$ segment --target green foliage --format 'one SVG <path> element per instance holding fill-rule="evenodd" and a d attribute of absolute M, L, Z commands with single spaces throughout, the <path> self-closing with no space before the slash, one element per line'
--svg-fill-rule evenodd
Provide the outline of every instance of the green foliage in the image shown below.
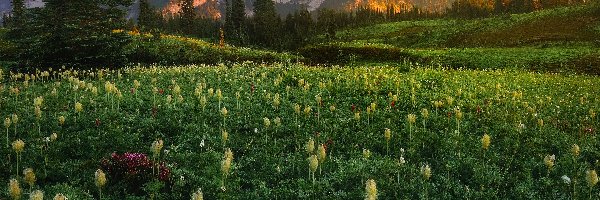
<path fill-rule="evenodd" d="M 75 186 L 64 183 L 53 185 L 47 187 L 45 193 L 45 199 L 52 199 L 59 193 L 70 199 L 90 200 L 95 199 L 90 194 Z"/>

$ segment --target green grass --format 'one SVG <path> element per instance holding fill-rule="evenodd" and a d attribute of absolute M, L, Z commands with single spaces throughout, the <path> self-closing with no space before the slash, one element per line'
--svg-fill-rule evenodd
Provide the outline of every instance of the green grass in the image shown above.
<path fill-rule="evenodd" d="M 399 47 L 416 48 L 449 47 L 498 47 L 520 45 L 511 41 L 504 41 L 509 43 L 505 44 L 499 43 L 502 41 L 494 41 L 490 44 L 483 44 L 469 40 L 478 34 L 500 32 L 503 34 L 510 34 L 514 28 L 518 28 L 522 25 L 532 24 L 530 28 L 548 26 L 543 23 L 549 19 L 559 18 L 576 20 L 582 17 L 593 17 L 585 19 L 582 25 L 584 29 L 593 29 L 593 25 L 600 20 L 595 15 L 593 6 L 586 5 L 584 6 L 575 6 L 543 10 L 535 12 L 523 14 L 516 14 L 480 19 L 472 19 L 468 20 L 456 19 L 443 19 L 397 22 L 380 24 L 359 28 L 343 30 L 336 33 L 337 41 L 348 42 L 357 42 L 382 43 Z M 559 29 L 564 26 L 566 22 L 558 20 L 555 24 L 549 24 Z M 581 34 L 579 30 L 566 30 L 574 33 L 569 37 L 575 37 Z M 534 37 L 540 34 L 544 34 L 543 29 L 542 32 L 534 33 L 529 33 L 528 37 Z M 495 38 L 487 38 L 491 41 Z M 573 28 L 567 26 L 564 28 Z"/>
<path fill-rule="evenodd" d="M 402 62 L 407 61 L 438 65 L 451 68 L 489 69 L 519 68 L 533 71 L 581 73 L 598 75 L 600 71 L 600 52 L 598 51 L 600 34 L 598 30 L 598 4 L 583 5 L 543 10 L 531 13 L 507 15 L 481 19 L 442 19 L 398 22 L 379 24 L 366 27 L 343 30 L 336 33 L 336 40 L 326 42 L 322 36 L 321 41 L 300 50 L 301 54 L 309 60 L 318 63 L 349 64 L 356 63 L 362 64 L 370 62 Z"/>
<path fill-rule="evenodd" d="M 104 168 L 109 183 L 102 189 L 102 199 L 187 199 L 200 187 L 206 199 L 362 199 L 365 195 L 365 180 L 376 180 L 378 199 L 571 199 L 599 198 L 598 185 L 590 187 L 586 179 L 586 170 L 599 170 L 600 142 L 597 136 L 599 104 L 598 76 L 568 75 L 528 72 L 516 69 L 494 70 L 454 70 L 425 65 L 405 63 L 401 66 L 313 67 L 290 63 L 258 64 L 246 62 L 231 65 L 199 66 L 153 66 L 149 68 L 129 68 L 119 71 L 86 71 L 56 70 L 45 76 L 38 74 L 37 79 L 24 80 L 28 76 L 16 74 L 10 80 L 6 80 L 0 104 L 0 117 L 8 118 L 16 113 L 20 120 L 7 128 L 9 143 L 21 138 L 26 144 L 17 170 L 14 150 L 5 147 L 3 134 L 1 153 L 6 159 L 0 159 L 0 182 L 8 183 L 9 178 L 19 179 L 24 194 L 31 190 L 23 181 L 22 170 L 27 167 L 34 168 L 37 180 L 32 188 L 46 191 L 46 198 L 61 192 L 71 199 L 99 198 L 99 191 L 95 184 L 94 173 L 113 153 L 138 152 L 152 155 L 151 144 L 161 138 L 165 144 L 157 159 L 170 169 L 170 178 L 161 182 L 148 169 L 136 171 L 146 176 L 116 176 L 115 171 L 128 172 L 118 168 Z M 314 153 L 305 151 L 305 145 L 310 138 L 314 139 L 316 147 L 327 143 L 327 157 L 311 178 L 307 158 Z M 233 150 L 233 161 L 230 173 L 225 180 L 221 170 L 224 148 Z M 40 96 L 44 99 L 40 106 L 41 116 L 36 118 L 33 99 Z M 481 137 L 485 134 L 491 135 L 491 144 L 487 150 L 482 149 Z M 420 169 L 425 165 L 431 166 L 432 176 L 425 180 Z M 555 166 L 545 166 L 544 157 L 555 155 Z M 573 155 L 570 150 L 575 143 L 582 149 L 578 155 Z M 384 128 L 392 130 L 389 144 L 384 138 Z M 7 188 L 1 187 L 0 198 L 9 199 Z M 222 142 L 221 130 L 229 131 L 228 141 Z M 57 140 L 45 142 L 50 133 L 58 133 Z M 78 113 L 73 109 L 76 102 L 82 103 L 83 111 Z M 412 125 L 407 119 L 408 114 L 415 114 L 417 120 Z M 567 184 L 560 178 L 567 175 L 572 181 Z M 444 104 L 438 108 L 433 106 L 436 100 Z M 366 149 L 372 153 L 367 159 L 363 154 Z M 66 119 L 62 126 L 58 119 L 61 115 Z M 225 107 L 229 113 L 224 117 L 221 111 Z M 270 119 L 270 126 L 265 126 L 264 118 Z M 281 118 L 281 125 L 275 124 L 275 118 Z M 278 94 L 280 104 L 273 104 Z M 312 107 L 308 114 L 303 111 L 307 107 Z M 300 105 L 299 114 L 293 107 Z M 422 109 L 429 110 L 426 118 Z"/>

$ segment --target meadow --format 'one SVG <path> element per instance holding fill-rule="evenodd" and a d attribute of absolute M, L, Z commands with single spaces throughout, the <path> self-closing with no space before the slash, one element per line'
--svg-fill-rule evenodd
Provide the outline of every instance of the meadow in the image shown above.
<path fill-rule="evenodd" d="M 440 65 L 452 68 L 483 69 L 526 69 L 531 71 L 588 74 L 600 75 L 600 39 L 600 10 L 598 6 L 572 6 L 559 8 L 542 10 L 529 13 L 500 15 L 488 18 L 466 19 L 447 18 L 423 20 L 413 20 L 376 24 L 364 27 L 342 29 L 336 32 L 334 39 L 329 39 L 322 35 L 316 38 L 314 43 L 303 48 L 299 52 L 309 62 L 361 66 L 376 62 L 394 63 L 407 61 L 423 63 L 431 65 Z"/>
<path fill-rule="evenodd" d="M 231 64 L 168 66 L 153 65 L 149 67 L 133 66 L 118 70 L 105 69 L 80 71 L 64 68 L 26 74 L 6 71 L 1 91 L 0 114 L 4 120 L 6 143 L 1 147 L 0 176 L 3 183 L 11 183 L 1 189 L 0 198 L 7 199 L 19 195 L 23 200 L 40 190 L 47 199 L 60 193 L 71 199 L 199 199 L 199 194 L 206 199 L 359 199 L 375 197 L 382 199 L 596 199 L 600 197 L 597 172 L 600 142 L 597 136 L 600 88 L 598 76 L 540 73 L 514 69 L 482 70 L 449 69 L 437 66 L 405 62 L 402 69 L 383 65 L 366 67 L 330 66 L 309 66 L 298 63 L 280 62 L 269 64 L 240 62 Z"/>

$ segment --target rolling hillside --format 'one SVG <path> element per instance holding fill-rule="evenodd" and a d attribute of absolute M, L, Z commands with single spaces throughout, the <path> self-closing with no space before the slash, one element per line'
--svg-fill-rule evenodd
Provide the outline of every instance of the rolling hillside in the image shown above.
<path fill-rule="evenodd" d="M 491 18 L 467 20 L 457 19 L 441 19 L 395 22 L 338 31 L 334 40 L 328 40 L 323 36 L 317 37 L 317 44 L 302 49 L 302 54 L 319 62 L 351 62 L 365 59 L 380 62 L 404 60 L 436 63 L 446 66 L 472 68 L 489 68 L 526 67 L 534 70 L 551 71 L 570 71 L 595 74 L 600 73 L 600 16 L 600 8 L 596 5 L 586 5 L 544 10 L 531 13 L 500 16 Z"/>

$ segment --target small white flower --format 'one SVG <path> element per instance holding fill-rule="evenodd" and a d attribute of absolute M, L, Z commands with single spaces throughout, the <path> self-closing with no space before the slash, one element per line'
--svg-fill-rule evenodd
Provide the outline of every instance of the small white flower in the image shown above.
<path fill-rule="evenodd" d="M 45 142 L 49 142 L 50 140 L 50 138 L 49 137 L 45 137 L 44 140 Z"/>
<path fill-rule="evenodd" d="M 561 177 L 561 178 L 565 184 L 570 184 L 571 182 L 571 180 L 568 176 L 564 175 L 562 176 Z"/>
<path fill-rule="evenodd" d="M 258 129 L 256 127 L 254 130 L 254 133 L 258 133 Z"/>
<path fill-rule="evenodd" d="M 201 148 L 205 146 L 204 138 L 203 140 L 202 138 L 200 145 Z"/>
<path fill-rule="evenodd" d="M 403 157 L 402 155 L 399 160 L 400 165 L 401 164 L 405 164 L 406 162 L 404 158 Z"/>

